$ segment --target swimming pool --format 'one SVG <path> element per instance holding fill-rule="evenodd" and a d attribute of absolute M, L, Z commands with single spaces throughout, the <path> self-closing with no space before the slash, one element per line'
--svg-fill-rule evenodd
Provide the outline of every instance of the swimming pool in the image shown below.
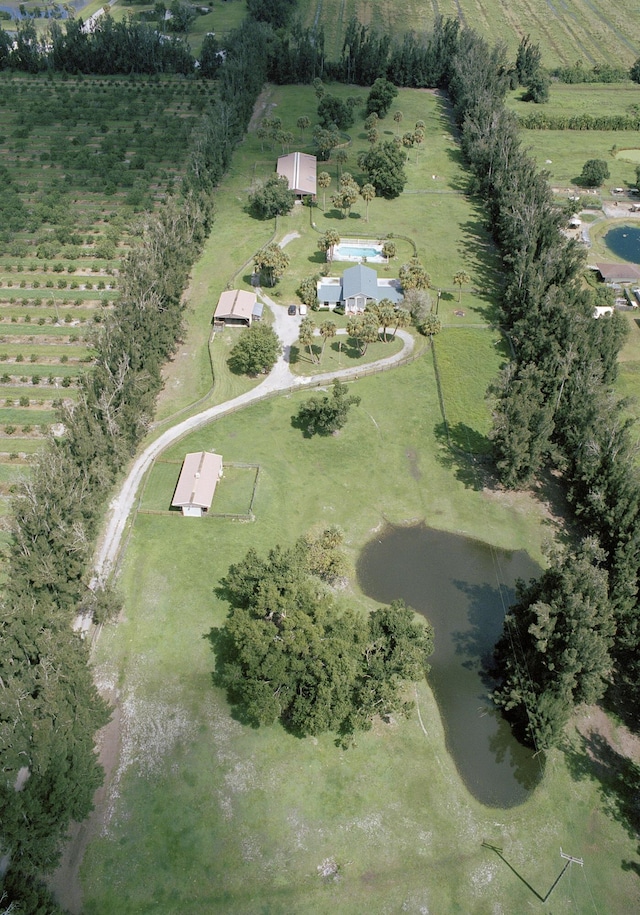
<path fill-rule="evenodd" d="M 366 258 L 369 261 L 381 263 L 385 260 L 382 254 L 382 244 L 349 239 L 344 239 L 335 248 L 333 254 L 333 260 L 352 261 L 361 261 Z"/>

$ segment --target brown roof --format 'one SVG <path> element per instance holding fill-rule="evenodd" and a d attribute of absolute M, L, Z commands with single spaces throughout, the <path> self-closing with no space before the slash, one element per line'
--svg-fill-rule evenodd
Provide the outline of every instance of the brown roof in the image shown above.
<path fill-rule="evenodd" d="M 208 510 L 211 505 L 214 493 L 222 468 L 222 458 L 219 454 L 204 452 L 188 453 L 185 457 L 172 502 L 172 507 L 197 506 Z"/>
<path fill-rule="evenodd" d="M 256 293 L 243 290 L 226 290 L 221 294 L 214 314 L 214 318 L 223 320 L 226 319 L 236 319 L 245 320 L 250 324 L 256 301 Z"/>
<path fill-rule="evenodd" d="M 640 279 L 640 266 L 624 263 L 597 263 L 596 266 L 604 281 L 607 282 L 633 282 Z"/>
<path fill-rule="evenodd" d="M 277 159 L 277 174 L 286 177 L 289 184 L 289 188 L 299 194 L 316 195 L 316 180 L 317 164 L 316 157 L 309 154 L 295 152 Z"/>

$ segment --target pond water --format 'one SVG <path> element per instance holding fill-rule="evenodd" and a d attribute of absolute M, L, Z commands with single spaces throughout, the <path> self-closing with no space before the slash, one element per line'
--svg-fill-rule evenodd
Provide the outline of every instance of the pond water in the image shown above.
<path fill-rule="evenodd" d="M 625 260 L 636 264 L 640 264 L 640 226 L 622 225 L 609 230 L 604 237 L 604 241 L 607 247 L 616 255 Z"/>
<path fill-rule="evenodd" d="M 501 632 L 504 615 L 515 595 L 514 586 L 517 578 L 530 579 L 541 572 L 525 551 L 507 552 L 465 537 L 437 531 L 421 525 L 409 527 L 389 527 L 366 546 L 358 560 L 357 573 L 361 588 L 370 597 L 385 605 L 400 597 L 433 624 L 435 648 L 428 679 L 437 701 L 445 728 L 447 747 L 469 791 L 480 801 L 489 806 L 508 808 L 524 802 L 543 776 L 544 761 L 515 740 L 508 725 L 488 697 L 491 684 L 483 675 L 483 669 Z"/>

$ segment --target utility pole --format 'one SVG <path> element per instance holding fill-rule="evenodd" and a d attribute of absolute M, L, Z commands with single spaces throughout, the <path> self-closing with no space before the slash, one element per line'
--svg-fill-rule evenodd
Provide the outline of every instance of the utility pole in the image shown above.
<path fill-rule="evenodd" d="M 560 847 L 560 854 L 561 858 L 566 860 L 566 863 L 560 873 L 544 898 L 543 902 L 546 902 L 564 874 L 573 862 L 574 863 L 584 867 L 584 863 L 583 859 L 574 857 L 567 854 L 562 851 Z"/>

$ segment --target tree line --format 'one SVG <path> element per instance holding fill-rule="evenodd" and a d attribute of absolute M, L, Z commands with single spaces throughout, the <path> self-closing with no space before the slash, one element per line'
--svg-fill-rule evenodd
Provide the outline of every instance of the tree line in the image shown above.
<path fill-rule="evenodd" d="M 492 437 L 497 469 L 507 487 L 528 486 L 549 468 L 562 475 L 568 500 L 587 538 L 575 549 L 553 559 L 541 581 L 520 589 L 518 603 L 509 613 L 496 653 L 496 672 L 502 679 L 495 696 L 529 741 L 541 747 L 559 742 L 563 726 L 576 702 L 600 698 L 608 687 L 624 684 L 628 696 L 637 696 L 639 633 L 637 611 L 638 575 L 640 564 L 640 481 L 626 406 L 613 393 L 618 356 L 627 328 L 619 313 L 605 320 L 593 320 L 594 293 L 583 284 L 584 250 L 561 233 L 566 217 L 554 203 L 547 180 L 521 146 L 515 117 L 503 105 L 507 86 L 504 50 L 489 47 L 472 33 L 462 33 L 449 89 L 461 135 L 462 148 L 473 177 L 472 189 L 484 198 L 489 223 L 503 263 L 502 315 L 516 354 L 493 387 L 494 421 Z M 572 616 L 562 594 L 573 588 L 581 597 Z M 593 652 L 584 652 L 585 631 Z"/>
<path fill-rule="evenodd" d="M 92 683 L 87 646 L 70 626 L 79 610 L 92 612 L 98 620 L 118 610 L 118 600 L 105 581 L 90 589 L 90 565 L 97 531 L 104 515 L 105 499 L 148 428 L 161 384 L 161 368 L 174 351 L 182 331 L 182 295 L 190 269 L 213 222 L 213 189 L 228 166 L 235 145 L 243 134 L 266 73 L 260 65 L 262 29 L 250 25 L 232 35 L 215 105 L 202 119 L 191 149 L 190 168 L 180 193 L 146 221 L 123 266 L 120 297 L 97 340 L 96 368 L 81 383 L 78 403 L 62 412 L 65 435 L 50 442 L 14 501 L 14 533 L 3 596 L 0 647 L 0 752 L 4 766 L 0 787 L 0 856 L 9 861 L 2 888 L 27 911 L 37 910 L 30 900 L 41 894 L 37 876 L 55 867 L 70 820 L 81 820 L 90 812 L 93 793 L 103 777 L 94 752 L 94 733 L 109 720 L 109 710 Z"/>

